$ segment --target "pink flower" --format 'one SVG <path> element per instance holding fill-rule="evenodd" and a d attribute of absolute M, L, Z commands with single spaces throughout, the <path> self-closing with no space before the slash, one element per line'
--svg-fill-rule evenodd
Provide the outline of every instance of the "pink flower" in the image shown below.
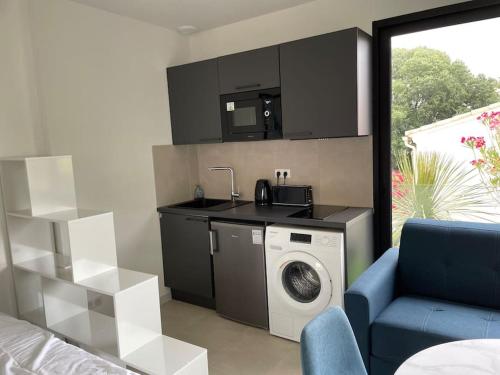
<path fill-rule="evenodd" d="M 484 137 L 480 137 L 470 136 L 468 137 L 462 137 L 461 139 L 461 143 L 464 144 L 469 147 L 473 148 L 479 148 L 477 149 L 484 147 L 486 144 Z"/>
<path fill-rule="evenodd" d="M 475 142 L 475 146 L 476 148 L 480 148 L 484 147 L 486 143 L 484 137 L 478 137 L 473 141 Z"/>
<path fill-rule="evenodd" d="M 489 113 L 485 112 L 480 115 L 477 119 L 477 120 L 481 121 L 484 125 L 489 127 L 491 130 L 495 130 L 496 128 L 500 128 L 500 111 L 492 111 Z"/>
<path fill-rule="evenodd" d="M 461 143 L 471 148 L 476 147 L 478 140 L 479 140 L 484 137 L 481 137 L 470 136 L 468 137 L 462 137 L 461 139 Z M 481 144 L 481 141 L 479 141 L 479 144 Z"/>
<path fill-rule="evenodd" d="M 400 183 L 404 181 L 404 177 L 402 173 L 399 171 L 393 171 L 393 181 L 396 183 Z"/>
<path fill-rule="evenodd" d="M 392 172 L 392 194 L 393 198 L 400 198 L 405 196 L 406 192 L 402 186 L 401 186 L 404 181 L 404 177 L 403 175 L 400 171 L 394 170 Z M 394 205 L 393 208 L 397 208 Z"/>
<path fill-rule="evenodd" d="M 471 161 L 471 165 L 478 167 L 482 166 L 485 162 L 483 159 L 476 159 L 478 160 L 473 160 Z"/>

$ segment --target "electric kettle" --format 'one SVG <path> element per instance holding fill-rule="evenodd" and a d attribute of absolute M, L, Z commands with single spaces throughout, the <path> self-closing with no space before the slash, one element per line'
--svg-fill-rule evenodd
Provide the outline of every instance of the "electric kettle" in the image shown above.
<path fill-rule="evenodd" d="M 272 203 L 272 198 L 271 187 L 269 181 L 265 179 L 260 179 L 256 181 L 255 192 L 255 204 L 258 205 L 267 205 Z"/>

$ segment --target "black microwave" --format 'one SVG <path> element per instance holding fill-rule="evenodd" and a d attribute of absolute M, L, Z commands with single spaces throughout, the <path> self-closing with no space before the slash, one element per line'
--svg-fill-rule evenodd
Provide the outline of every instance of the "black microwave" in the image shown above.
<path fill-rule="evenodd" d="M 280 88 L 272 88 L 252 91 L 221 95 L 221 109 L 222 137 L 223 141 L 246 141 L 272 139 L 282 139 L 281 100 Z"/>

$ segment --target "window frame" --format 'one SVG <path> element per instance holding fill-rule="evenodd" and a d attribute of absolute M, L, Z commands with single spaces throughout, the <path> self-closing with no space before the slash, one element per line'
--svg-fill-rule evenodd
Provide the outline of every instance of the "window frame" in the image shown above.
<path fill-rule="evenodd" d="M 449 26 L 500 17 L 500 0 L 474 0 L 387 19 L 373 22 L 373 114 L 373 171 L 374 179 L 373 183 L 375 220 L 374 225 L 375 254 L 377 258 L 392 246 L 392 227 L 391 140 L 391 96 L 392 92 L 391 51 L 391 38 L 395 36 Z"/>

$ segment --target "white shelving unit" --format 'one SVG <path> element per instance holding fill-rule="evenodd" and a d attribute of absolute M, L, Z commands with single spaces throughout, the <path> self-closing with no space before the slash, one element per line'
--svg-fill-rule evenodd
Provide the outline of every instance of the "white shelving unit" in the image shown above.
<path fill-rule="evenodd" d="M 145 373 L 153 375 L 208 375 L 207 353 L 205 349 L 162 335 L 157 276 L 120 268 L 117 263 L 113 213 L 77 208 L 71 155 L 4 159 L 0 162 L 3 197 L 6 214 L 19 317 L 52 331 L 98 353 L 102 353 Z"/>

